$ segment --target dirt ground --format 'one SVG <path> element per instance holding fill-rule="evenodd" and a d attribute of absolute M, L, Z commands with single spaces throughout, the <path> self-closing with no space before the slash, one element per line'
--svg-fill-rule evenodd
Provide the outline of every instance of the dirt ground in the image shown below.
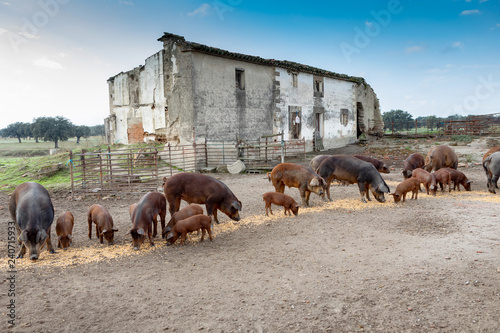
<path fill-rule="evenodd" d="M 131 224 L 128 207 L 140 197 L 126 196 L 116 198 L 71 200 L 68 192 L 51 193 L 57 214 L 69 209 L 75 216 L 74 241 L 72 248 L 51 255 L 44 249 L 37 263 L 22 259 L 16 260 L 15 286 L 15 326 L 8 326 L 8 295 L 7 248 L 8 194 L 0 192 L 0 265 L 2 273 L 0 292 L 2 301 L 0 331 L 31 332 L 401 332 L 498 332 L 500 325 L 500 196 L 487 192 L 485 175 L 479 163 L 487 148 L 483 140 L 464 146 L 453 147 L 459 155 L 461 169 L 473 182 L 471 192 L 440 192 L 434 197 L 421 193 L 417 199 L 395 204 L 391 196 L 384 204 L 373 201 L 363 204 L 356 185 L 331 187 L 333 202 L 323 202 L 317 195 L 311 194 L 311 208 L 300 208 L 298 217 L 284 217 L 282 207 L 274 207 L 274 216 L 266 217 L 261 194 L 275 189 L 263 174 L 246 175 L 212 174 L 230 187 L 243 204 L 242 220 L 234 223 L 221 213 L 221 224 L 214 226 L 215 240 L 201 243 L 194 234 L 185 245 L 166 246 L 163 240 L 157 238 L 155 248 L 145 243 L 138 252 L 132 250 L 130 236 L 125 235 Z M 390 174 L 382 174 L 392 191 L 401 180 L 402 160 L 413 151 L 427 152 L 433 143 L 426 141 L 380 140 L 363 147 L 353 145 L 329 153 L 363 153 L 381 158 L 393 169 Z M 96 239 L 88 240 L 86 214 L 88 206 L 97 202 L 108 208 L 118 228 L 115 246 L 99 245 Z M 300 202 L 299 190 L 286 188 L 285 192 Z"/>

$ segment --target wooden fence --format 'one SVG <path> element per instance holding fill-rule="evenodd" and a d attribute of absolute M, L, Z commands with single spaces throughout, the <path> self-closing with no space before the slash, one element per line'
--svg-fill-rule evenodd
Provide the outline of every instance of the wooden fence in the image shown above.
<path fill-rule="evenodd" d="M 269 137 L 253 141 L 241 141 L 236 142 L 218 141 L 208 141 L 203 144 L 183 145 L 172 146 L 169 144 L 160 150 L 154 147 L 142 148 L 126 148 L 89 151 L 84 150 L 80 153 L 70 152 L 71 189 L 73 196 L 80 196 L 95 195 L 102 196 L 115 195 L 119 193 L 142 193 L 161 189 L 164 176 L 169 177 L 180 172 L 198 172 L 205 168 L 212 168 L 222 165 L 232 164 L 238 160 L 242 160 L 250 170 L 270 169 L 282 160 L 305 161 L 305 140 L 296 140 L 277 142 Z"/>

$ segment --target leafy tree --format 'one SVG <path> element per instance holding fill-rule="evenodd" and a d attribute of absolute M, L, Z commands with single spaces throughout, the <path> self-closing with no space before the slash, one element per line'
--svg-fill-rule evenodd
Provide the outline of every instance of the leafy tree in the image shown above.
<path fill-rule="evenodd" d="M 105 132 L 104 129 L 104 125 L 100 124 L 102 125 L 98 125 L 90 126 L 91 133 L 89 134 L 92 136 L 104 136 Z"/>
<path fill-rule="evenodd" d="M 2 131 L 2 136 L 5 137 L 16 137 L 21 144 L 21 139 L 22 138 L 26 137 L 26 125 L 30 126 L 29 125 L 29 123 L 17 122 L 16 123 L 10 124 L 4 129 Z"/>
<path fill-rule="evenodd" d="M 80 142 L 80 137 L 87 138 L 90 136 L 91 131 L 90 127 L 83 125 L 79 125 L 81 126 L 75 126 L 75 135 L 77 139 L 77 142 L 75 143 L 79 144 Z"/>
<path fill-rule="evenodd" d="M 39 117 L 34 119 L 32 124 L 31 125 L 31 132 L 36 141 L 36 143 L 39 143 L 39 138 L 43 138 L 44 132 L 48 129 L 50 125 L 49 124 L 50 120 L 46 117 Z"/>
<path fill-rule="evenodd" d="M 74 126 L 69 119 L 65 118 L 61 116 L 54 117 L 56 118 L 50 117 L 46 118 L 47 122 L 47 126 L 43 132 L 43 137 L 44 141 L 53 141 L 55 144 L 55 148 L 59 148 L 58 144 L 60 140 L 61 141 L 67 141 L 69 138 L 74 136 Z"/>
<path fill-rule="evenodd" d="M 397 130 L 409 129 L 414 127 L 414 123 L 413 116 L 407 112 L 402 110 L 391 110 L 391 111 L 383 113 L 384 129 L 392 129 L 394 124 L 394 129 Z"/>
<path fill-rule="evenodd" d="M 428 129 L 432 131 L 435 126 L 436 128 L 437 124 L 437 117 L 433 115 L 431 116 L 426 117 L 426 120 Z"/>

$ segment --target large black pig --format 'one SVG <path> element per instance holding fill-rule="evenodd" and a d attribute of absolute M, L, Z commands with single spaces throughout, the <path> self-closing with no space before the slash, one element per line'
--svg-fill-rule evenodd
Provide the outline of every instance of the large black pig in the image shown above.
<path fill-rule="evenodd" d="M 32 182 L 28 182 L 17 186 L 11 196 L 9 203 L 9 209 L 11 217 L 16 223 L 18 234 L 18 238 L 20 246 L 20 250 L 17 255 L 17 258 L 21 258 L 25 255 L 27 247 L 30 260 L 37 260 L 44 242 L 47 244 L 47 248 L 50 253 L 54 253 L 50 235 L 54 216 L 54 209 L 48 192 L 42 185 Z"/>
<path fill-rule="evenodd" d="M 208 216 L 213 216 L 214 220 L 219 223 L 217 216 L 217 210 L 220 210 L 233 220 L 238 221 L 240 220 L 239 212 L 242 208 L 242 204 L 228 187 L 220 181 L 207 175 L 192 173 L 178 173 L 169 178 L 164 177 L 164 194 L 169 205 L 169 211 L 171 216 L 180 209 L 181 199 L 188 203 L 205 204 Z"/>
<path fill-rule="evenodd" d="M 326 191 L 329 200 L 331 201 L 330 192 L 330 185 L 333 179 L 342 180 L 351 183 L 358 183 L 358 185 L 361 197 L 361 201 L 366 203 L 365 196 L 367 200 L 371 200 L 369 196 L 369 189 L 372 193 L 378 202 L 385 202 L 384 193 L 389 193 L 390 189 L 381 176 L 373 164 L 361 160 L 351 156 L 343 155 L 333 155 L 323 161 L 318 168 L 318 174 L 327 182 Z"/>

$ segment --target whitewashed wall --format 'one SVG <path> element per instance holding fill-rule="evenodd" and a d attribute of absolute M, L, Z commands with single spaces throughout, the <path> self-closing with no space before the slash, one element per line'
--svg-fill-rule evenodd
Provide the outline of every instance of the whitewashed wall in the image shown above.
<path fill-rule="evenodd" d="M 355 83 L 324 77 L 324 97 L 314 97 L 314 88 L 313 90 L 314 77 L 312 74 L 302 73 L 298 73 L 297 78 L 298 82 L 297 87 L 293 87 L 292 73 L 285 69 L 277 68 L 276 71 L 280 74 L 275 78 L 279 83 L 280 96 L 277 106 L 279 110 L 277 118 L 277 128 L 274 130 L 278 132 L 284 131 L 285 135 L 285 139 L 289 139 L 289 106 L 299 106 L 302 110 L 302 121 L 301 136 L 305 138 L 308 143 L 308 150 L 312 149 L 312 142 L 314 134 L 315 124 L 314 107 L 323 107 L 324 109 L 322 138 L 325 149 L 340 147 L 356 141 L 356 132 Z M 340 119 L 341 109 L 347 109 L 349 113 L 347 126 L 341 124 Z"/>

